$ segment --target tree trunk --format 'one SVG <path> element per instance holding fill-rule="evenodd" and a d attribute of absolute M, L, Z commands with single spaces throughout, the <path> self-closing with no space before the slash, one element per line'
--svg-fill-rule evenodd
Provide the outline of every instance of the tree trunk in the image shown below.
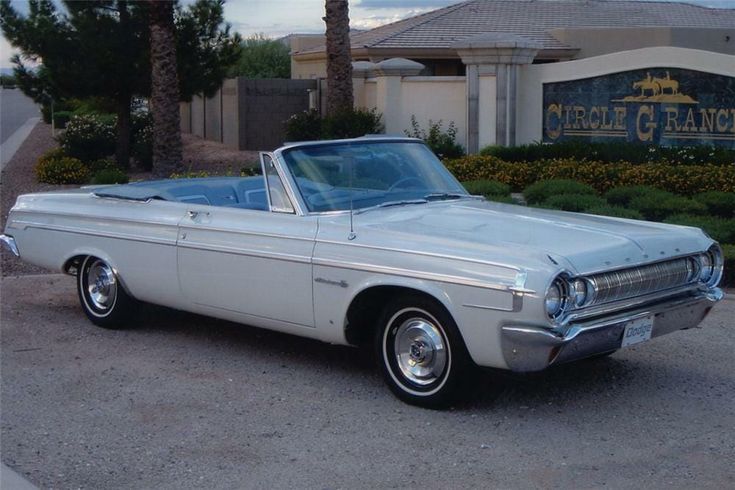
<path fill-rule="evenodd" d="M 353 106 L 352 64 L 349 31 L 349 9 L 347 0 L 326 0 L 325 8 L 327 13 L 324 18 L 326 26 L 327 74 L 327 111 L 330 115 L 341 111 L 352 110 Z"/>
<path fill-rule="evenodd" d="M 124 94 L 119 96 L 116 102 L 117 106 L 117 123 L 116 130 L 117 134 L 116 151 L 115 157 L 118 166 L 123 169 L 128 169 L 130 164 L 131 130 L 131 104 L 132 96 L 129 94 Z"/>
<path fill-rule="evenodd" d="M 156 177 L 167 177 L 182 169 L 182 148 L 180 128 L 179 99 L 179 88 L 177 75 L 175 29 L 173 17 L 173 2 L 166 0 L 149 0 L 150 11 L 151 79 L 151 102 L 153 117 L 153 172 Z"/>
<path fill-rule="evenodd" d="M 132 95 L 129 93 L 118 93 L 116 97 L 117 119 L 117 124 L 116 129 L 117 135 L 116 150 L 115 154 L 117 165 L 123 169 L 128 169 L 130 164 L 131 134 L 131 107 Z M 130 15 L 126 1 L 120 0 L 118 3 L 120 36 L 127 32 L 130 19 Z"/>

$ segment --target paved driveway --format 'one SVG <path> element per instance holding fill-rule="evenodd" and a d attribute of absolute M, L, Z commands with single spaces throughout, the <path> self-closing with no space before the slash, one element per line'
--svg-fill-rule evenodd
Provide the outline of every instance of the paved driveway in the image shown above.
<path fill-rule="evenodd" d="M 0 144 L 5 143 L 8 138 L 25 123 L 29 118 L 40 117 L 40 110 L 31 99 L 26 96 L 18 89 L 10 89 L 0 88 L 0 107 L 3 107 L 0 111 Z"/>
<path fill-rule="evenodd" d="M 536 376 L 482 376 L 482 393 L 473 401 L 443 413 L 406 406 L 392 397 L 372 367 L 370 358 L 354 350 L 151 307 L 144 308 L 135 328 L 124 331 L 101 330 L 91 325 L 79 310 L 71 277 L 53 275 L 5 278 L 2 283 L 2 460 L 39 486 L 61 488 L 307 488 L 491 488 L 735 488 L 735 376 L 733 370 L 735 300 L 723 301 L 700 329 L 679 332 L 621 352 L 608 359 L 564 366 Z"/>

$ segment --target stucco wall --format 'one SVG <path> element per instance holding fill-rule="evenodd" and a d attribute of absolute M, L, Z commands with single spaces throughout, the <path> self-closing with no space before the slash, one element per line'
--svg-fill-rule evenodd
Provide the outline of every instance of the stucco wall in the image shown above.
<path fill-rule="evenodd" d="M 239 149 L 239 124 L 238 91 L 238 86 L 237 79 L 226 79 L 223 83 L 221 91 L 222 101 L 222 129 L 222 141 L 228 148 L 235 149 Z"/>
<path fill-rule="evenodd" d="M 622 52 L 579 60 L 552 64 L 528 65 L 520 67 L 518 83 L 518 100 L 516 128 L 517 145 L 541 140 L 543 136 L 543 84 L 547 83 L 582 79 L 630 70 L 660 67 L 682 68 L 735 77 L 735 56 L 692 49 L 669 47 L 652 47 Z"/>

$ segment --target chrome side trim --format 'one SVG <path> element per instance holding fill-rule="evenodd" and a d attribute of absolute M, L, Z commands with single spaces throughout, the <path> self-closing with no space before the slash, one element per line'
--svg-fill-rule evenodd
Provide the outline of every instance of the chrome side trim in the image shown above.
<path fill-rule="evenodd" d="M 373 245 L 364 244 L 351 242 L 349 243 L 333 240 L 316 239 L 316 243 L 321 244 L 347 246 L 375 250 L 402 253 L 406 253 L 415 256 L 422 256 L 436 258 L 455 260 L 466 262 L 498 267 L 519 272 L 522 270 L 518 267 L 510 264 L 505 264 L 479 259 L 468 258 L 454 255 L 418 251 Z M 524 292 L 534 292 L 529 290 Z"/>
<path fill-rule="evenodd" d="M 451 276 L 427 272 L 415 271 L 405 269 L 361 263 L 351 262 L 342 262 L 326 259 L 318 258 L 314 258 L 312 262 L 314 265 L 367 272 L 390 275 L 437 282 L 467 286 L 502 291 L 512 294 L 511 285 L 497 284 L 478 280 L 474 280 L 456 276 Z"/>
<path fill-rule="evenodd" d="M 101 216 L 98 214 L 72 213 L 62 212 L 56 212 L 41 210 L 30 210 L 16 209 L 15 214 L 35 214 L 51 216 L 98 220 L 102 218 L 109 222 L 121 222 L 126 223 L 141 224 L 162 225 L 161 221 L 141 219 L 126 218 L 106 216 Z M 156 202 L 162 202 L 180 204 L 182 208 L 181 217 L 185 216 L 187 207 L 191 207 L 191 203 L 179 203 L 171 201 L 167 201 L 153 200 Z M 13 222 L 23 222 L 23 220 L 13 219 Z M 141 202 L 135 201 L 124 201 L 127 202 Z"/>
<path fill-rule="evenodd" d="M 486 310 L 501 311 L 505 312 L 509 312 L 516 311 L 515 307 L 507 308 L 497 307 L 485 305 L 481 305 L 464 303 L 461 305 L 465 307 Z"/>
<path fill-rule="evenodd" d="M 24 225 L 24 229 L 28 228 L 59 232 L 89 236 L 127 240 L 146 243 L 150 243 L 169 246 L 176 246 L 176 240 L 154 239 L 137 235 L 132 235 L 112 232 L 104 233 L 95 232 L 69 227 L 57 225 L 49 225 L 42 223 L 37 223 L 18 220 L 14 220 L 14 223 Z M 176 226 L 170 226 L 170 228 L 176 229 Z"/>
<path fill-rule="evenodd" d="M 245 249 L 231 247 L 219 245 L 207 244 L 200 242 L 193 242 L 186 240 L 178 241 L 178 247 L 209 252 L 220 252 L 235 255 L 277 260 L 298 263 L 311 264 L 311 258 L 307 256 L 303 256 L 272 252 L 264 252 L 259 250 Z"/>
<path fill-rule="evenodd" d="M 0 236 L 0 243 L 4 244 L 7 249 L 17 257 L 21 257 L 16 243 L 14 237 L 2 234 Z"/>
<path fill-rule="evenodd" d="M 252 236 L 290 240 L 314 242 L 314 238 L 300 236 L 290 235 L 276 234 L 238 229 L 213 227 L 209 225 L 202 225 L 190 224 L 186 222 L 182 222 L 178 227 L 182 230 L 193 230 L 234 234 Z M 277 213 L 285 216 L 289 215 L 285 213 Z"/>

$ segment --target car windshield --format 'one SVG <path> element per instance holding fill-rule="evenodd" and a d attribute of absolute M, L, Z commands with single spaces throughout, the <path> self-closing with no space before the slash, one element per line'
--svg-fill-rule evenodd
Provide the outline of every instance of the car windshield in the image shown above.
<path fill-rule="evenodd" d="M 435 200 L 450 200 L 471 197 L 427 147 L 422 142 L 402 141 L 350 141 L 342 143 L 331 143 L 287 149 L 283 152 L 283 158 L 310 212 L 342 211 L 350 209 L 351 205 L 356 210 L 379 206 L 419 204 Z"/>

